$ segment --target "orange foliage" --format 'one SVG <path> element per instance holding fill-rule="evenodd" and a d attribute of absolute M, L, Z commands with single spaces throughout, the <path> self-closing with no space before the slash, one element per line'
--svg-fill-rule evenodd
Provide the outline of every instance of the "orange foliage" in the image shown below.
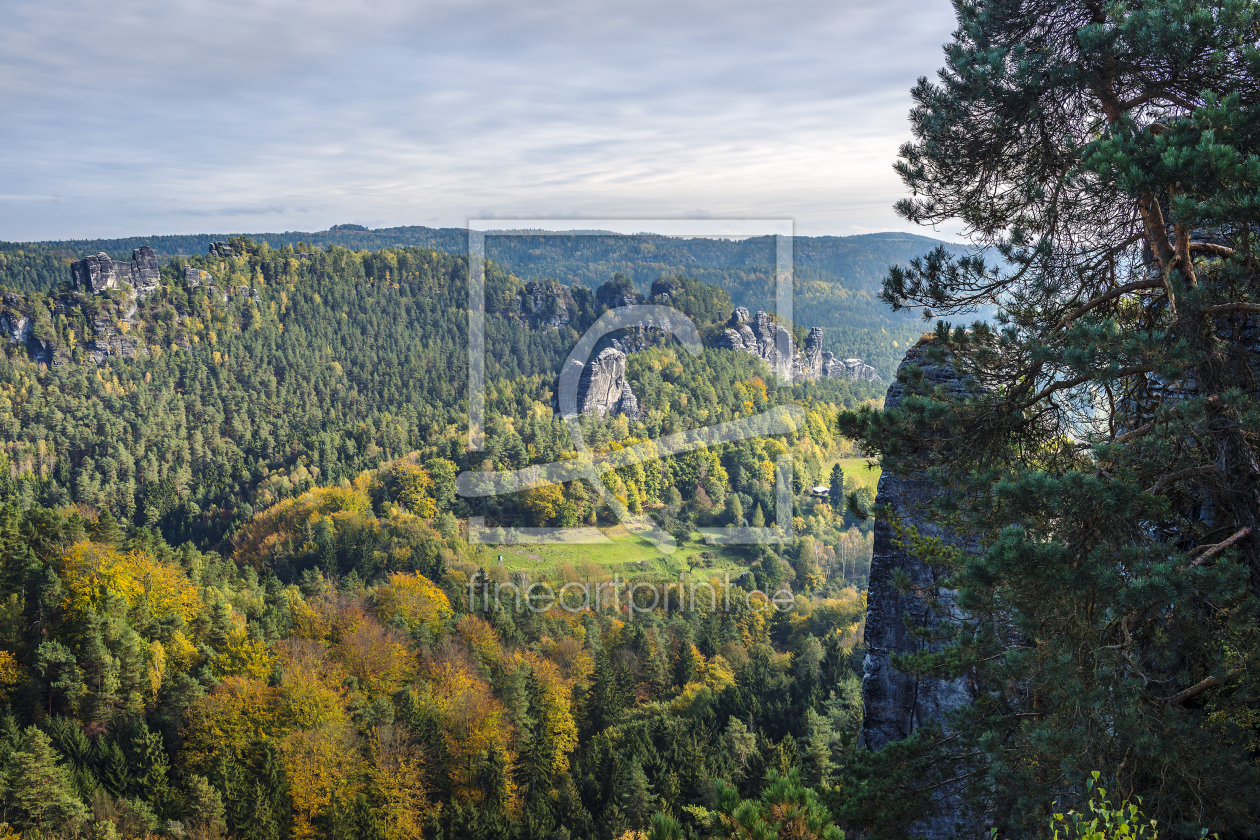
<path fill-rule="evenodd" d="M 352 632 L 345 635 L 336 650 L 347 671 L 357 679 L 360 689 L 372 697 L 393 693 L 414 674 L 414 662 L 407 648 L 405 638 L 396 632 L 383 627 L 374 619 L 370 617 Z"/>
<path fill-rule="evenodd" d="M 391 573 L 387 583 L 375 592 L 376 613 L 384 622 L 396 616 L 402 618 L 408 628 L 413 631 L 425 625 L 434 637 L 440 636 L 454 614 L 447 595 L 423 575 L 404 573 Z"/>
<path fill-rule="evenodd" d="M 503 706 L 494 696 L 487 683 L 451 663 L 440 663 L 430 672 L 430 681 L 421 691 L 420 704 L 433 707 L 442 722 L 443 738 L 450 760 L 451 783 L 453 792 L 463 800 L 481 802 L 486 792 L 479 787 L 476 778 L 476 762 L 485 754 L 499 753 L 511 761 L 509 746 L 513 740 L 512 726 Z"/>
<path fill-rule="evenodd" d="M 484 619 L 469 613 L 458 621 L 455 629 L 457 634 L 469 647 L 479 662 L 487 667 L 503 660 L 503 654 L 496 631 Z"/>

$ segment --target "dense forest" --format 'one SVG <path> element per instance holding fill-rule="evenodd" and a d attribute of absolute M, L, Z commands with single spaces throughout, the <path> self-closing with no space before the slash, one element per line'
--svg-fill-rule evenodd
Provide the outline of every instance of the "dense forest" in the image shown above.
<path fill-rule="evenodd" d="M 622 501 L 687 542 L 698 526 L 775 526 L 774 461 L 787 451 L 796 459 L 792 542 L 721 549 L 739 573 L 638 574 L 638 589 L 598 605 L 539 605 L 540 586 L 601 586 L 614 571 L 587 560 L 517 573 L 495 563 L 488 546 L 468 544 L 464 520 L 474 514 L 505 525 L 616 524 L 584 481 L 486 500 L 458 498 L 454 478 L 463 469 L 508 469 L 570 457 L 574 443 L 550 406 L 554 377 L 568 349 L 630 281 L 623 276 L 569 290 L 571 320 L 557 329 L 529 309 L 537 287 L 491 263 L 487 269 L 487 447 L 467 452 L 466 260 L 416 246 L 359 252 L 305 244 L 295 249 L 234 237 L 232 255 L 183 258 L 165 264 L 159 289 L 139 302 L 125 286 L 94 295 L 60 281 L 49 291 L 6 292 L 5 318 L 27 318 L 44 357 L 13 341 L 0 364 L 4 459 L 0 473 L 1 680 L 8 711 L 0 721 L 4 830 L 32 837 L 564 837 L 618 838 L 629 832 L 697 833 L 727 814 L 732 835 L 766 824 L 773 808 L 795 807 L 819 837 L 838 832 L 826 789 L 856 748 L 864 582 L 870 558 L 870 486 L 832 465 L 855 450 L 833 431 L 838 413 L 875 399 L 883 385 L 830 379 L 782 388 L 756 356 L 708 348 L 693 358 L 662 332 L 630 330 L 627 379 L 641 399 L 641 419 L 584 417 L 585 438 L 597 453 L 796 401 L 805 409 L 804 426 L 789 434 L 701 449 L 608 473 L 604 482 Z M 710 339 L 734 306 L 724 289 L 676 275 L 660 285 Z M 854 512 L 809 495 L 817 483 L 854 498 Z M 693 591 L 655 608 L 643 584 Z M 503 586 L 526 599 L 490 599 Z"/>
<path fill-rule="evenodd" d="M 646 235 L 608 235 L 516 235 L 487 237 L 487 256 L 508 272 L 524 280 L 558 279 L 569 287 L 575 283 L 594 289 L 618 272 L 626 275 L 644 294 L 660 276 L 683 274 L 727 291 L 735 305 L 774 312 L 774 240 L 764 237 L 741 240 L 679 239 Z M 796 285 L 796 322 L 825 328 L 825 348 L 840 358 L 860 357 L 889 378 L 906 347 L 915 341 L 922 329 L 919 318 L 895 314 L 877 300 L 879 282 L 890 265 L 903 265 L 941 242 L 912 234 L 871 234 L 851 237 L 794 237 L 792 250 Z M 73 259 L 102 251 L 123 260 L 136 248 L 148 245 L 164 260 L 207 253 L 209 246 L 228 237 L 205 235 L 136 237 L 110 240 L 72 240 L 38 243 L 0 243 L 0 284 L 17 291 L 49 291 L 70 280 L 69 265 Z M 286 244 L 298 250 L 338 246 L 353 251 L 418 247 L 458 255 L 467 254 L 467 233 L 463 229 L 410 227 L 368 230 L 356 225 L 337 225 L 328 231 L 313 233 L 252 234 L 250 240 L 281 250 Z"/>

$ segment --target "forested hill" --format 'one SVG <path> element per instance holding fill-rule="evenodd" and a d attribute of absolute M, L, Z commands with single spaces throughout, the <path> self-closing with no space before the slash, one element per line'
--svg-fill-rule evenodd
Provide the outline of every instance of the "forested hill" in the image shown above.
<path fill-rule="evenodd" d="M 584 417 L 584 436 L 597 459 L 672 432 L 744 418 L 790 399 L 801 406 L 800 422 L 779 433 L 620 466 L 600 479 L 632 514 L 649 516 L 681 546 L 669 560 L 622 530 L 592 484 L 580 480 L 482 500 L 455 496 L 459 470 L 511 470 L 575 457 L 574 442 L 549 405 L 555 370 L 589 324 L 633 290 L 624 276 L 592 288 L 522 280 L 487 262 L 487 439 L 483 452 L 467 451 L 467 259 L 419 247 L 353 251 L 334 245 L 301 251 L 233 237 L 230 252 L 170 261 L 143 291 L 118 283 L 0 295 L 0 432 L 0 838 L 238 838 L 242 840 L 607 840 L 640 838 L 651 824 L 675 839 L 744 821 L 716 839 L 766 835 L 766 823 L 748 809 L 807 806 L 808 837 L 841 840 L 828 804 L 856 750 L 861 626 L 871 543 L 852 515 L 810 492 L 819 483 L 869 509 L 874 493 L 839 465 L 855 452 L 834 433 L 838 412 L 877 397 L 883 384 L 827 378 L 780 389 L 758 355 L 709 346 L 696 358 L 651 327 L 626 331 L 625 379 L 640 399 L 634 416 Z M 595 526 L 610 535 L 602 555 L 507 568 L 467 535 L 474 515 L 492 527 Z M 642 584 L 701 589 L 688 605 L 622 590 L 619 601 L 524 609 L 484 593 L 511 582 L 601 585 L 617 572 Z M 670 300 L 712 338 L 732 311 L 728 292 L 683 275 L 656 283 L 652 301 Z M 785 526 L 776 508 L 776 462 L 792 454 L 793 538 L 788 545 L 715 545 L 727 528 Z M 750 590 L 788 594 L 790 610 L 767 610 Z"/>
<path fill-rule="evenodd" d="M 521 279 L 557 278 L 566 284 L 578 282 L 594 288 L 616 273 L 626 274 L 643 293 L 658 276 L 682 273 L 726 289 L 735 304 L 753 310 L 775 311 L 774 242 L 769 236 L 741 240 L 683 239 L 651 235 L 539 235 L 486 236 L 487 256 Z M 858 357 L 875 366 L 887 378 L 923 328 L 918 316 L 910 313 L 894 313 L 876 298 L 879 285 L 890 264 L 902 265 L 940 245 L 957 254 L 963 247 L 906 233 L 879 233 L 846 237 L 796 237 L 793 242 L 796 289 L 796 322 L 826 328 L 825 348 L 840 358 Z M 213 242 L 226 240 L 226 235 L 201 234 L 31 243 L 0 243 L 0 285 L 20 291 L 48 291 L 70 281 L 69 264 L 76 258 L 103 251 L 116 259 L 128 259 L 133 249 L 148 244 L 164 262 L 176 257 L 205 254 Z M 465 229 L 412 226 L 371 230 L 347 223 L 326 231 L 251 234 L 250 239 L 278 248 L 290 246 L 299 251 L 335 246 L 375 252 L 384 248 L 421 247 L 463 256 L 468 251 Z"/>
<path fill-rule="evenodd" d="M 124 522 L 157 527 L 173 543 L 192 540 L 203 546 L 219 546 L 257 511 L 319 485 L 334 485 L 409 453 L 443 460 L 448 469 L 476 467 L 467 451 L 466 267 L 464 258 L 418 247 L 355 252 L 335 246 L 303 252 L 233 238 L 234 256 L 180 260 L 165 265 L 157 290 L 139 302 L 127 288 L 4 295 L 0 317 L 9 339 L 0 366 L 0 425 L 7 445 L 0 455 L 0 495 L 57 506 L 72 503 L 108 510 Z M 490 459 L 511 467 L 553 459 L 572 445 L 550 414 L 550 388 L 561 362 L 610 297 L 581 287 L 572 295 L 571 321 L 558 328 L 521 317 L 525 283 L 490 262 L 487 271 L 486 369 Z M 700 361 L 662 346 L 655 354 L 632 354 L 627 374 L 644 407 L 644 418 L 619 433 L 642 438 L 741 416 L 745 405 L 760 408 L 777 399 L 758 358 L 726 351 L 708 351 Z M 731 303 L 724 291 L 684 278 L 676 302 L 708 332 L 729 315 Z M 709 488 L 712 493 L 744 492 L 749 510 L 774 504 L 759 479 L 764 453 L 748 460 L 747 478 Z M 805 387 L 839 406 L 852 406 L 879 390 L 866 383 L 831 381 Z M 674 481 L 651 480 L 644 502 L 663 501 Z M 512 522 L 529 514 L 495 504 L 486 512 Z M 802 476 L 825 481 L 817 456 Z M 679 488 L 689 497 L 696 481 Z M 646 477 L 631 478 L 642 492 Z"/>

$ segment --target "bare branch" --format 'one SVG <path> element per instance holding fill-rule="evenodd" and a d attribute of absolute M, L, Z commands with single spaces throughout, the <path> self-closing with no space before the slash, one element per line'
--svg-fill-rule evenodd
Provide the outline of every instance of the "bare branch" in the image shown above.
<path fill-rule="evenodd" d="M 1068 315 L 1056 326 L 1055 331 L 1068 327 L 1077 319 L 1095 307 L 1136 290 L 1154 288 L 1164 288 L 1163 280 L 1153 279 L 1147 279 L 1126 284 L 1115 288 L 1081 306 Z"/>
<path fill-rule="evenodd" d="M 1209 676 L 1195 685 L 1188 688 L 1178 693 L 1168 700 L 1169 706 L 1177 706 L 1207 690 L 1224 684 L 1225 680 L 1214 676 Z"/>
<path fill-rule="evenodd" d="M 1077 386 L 1094 379 L 1102 374 L 1096 373 L 1082 375 L 1046 386 L 1037 395 L 1017 406 L 1017 410 L 1027 409 L 1043 399 L 1058 391 Z M 1114 375 L 1118 377 L 1150 372 L 1154 370 L 1154 366 L 1148 365 L 1142 365 L 1118 369 Z"/>
<path fill-rule="evenodd" d="M 1223 304 L 1206 307 L 1203 311 L 1206 313 L 1211 314 L 1230 311 L 1260 311 L 1260 305 L 1240 302 L 1238 303 Z"/>
<path fill-rule="evenodd" d="M 1192 476 L 1217 472 L 1216 468 L 1211 466 L 1201 466 L 1186 469 L 1166 475 L 1157 481 L 1155 485 L 1145 492 L 1151 495 L 1155 495 L 1166 486 L 1175 481 Z"/>
<path fill-rule="evenodd" d="M 1230 547 L 1242 539 L 1248 536 L 1253 530 L 1249 527 L 1244 527 L 1229 538 L 1222 542 L 1214 545 L 1197 548 L 1191 553 L 1196 553 L 1202 549 L 1206 549 L 1203 554 L 1193 561 L 1193 565 L 1200 566 L 1204 565 L 1209 558 L 1216 555 Z"/>
<path fill-rule="evenodd" d="M 1188 245 L 1188 251 L 1203 253 L 1224 258 L 1228 258 L 1236 253 L 1234 249 L 1228 247 L 1206 242 L 1190 242 Z"/>

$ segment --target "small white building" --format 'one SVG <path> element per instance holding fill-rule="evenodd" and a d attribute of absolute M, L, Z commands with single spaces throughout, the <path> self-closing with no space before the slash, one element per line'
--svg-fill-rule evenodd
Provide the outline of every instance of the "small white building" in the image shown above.
<path fill-rule="evenodd" d="M 810 492 L 813 497 L 822 498 L 827 498 L 829 495 L 829 486 L 816 486 L 811 488 Z"/>

